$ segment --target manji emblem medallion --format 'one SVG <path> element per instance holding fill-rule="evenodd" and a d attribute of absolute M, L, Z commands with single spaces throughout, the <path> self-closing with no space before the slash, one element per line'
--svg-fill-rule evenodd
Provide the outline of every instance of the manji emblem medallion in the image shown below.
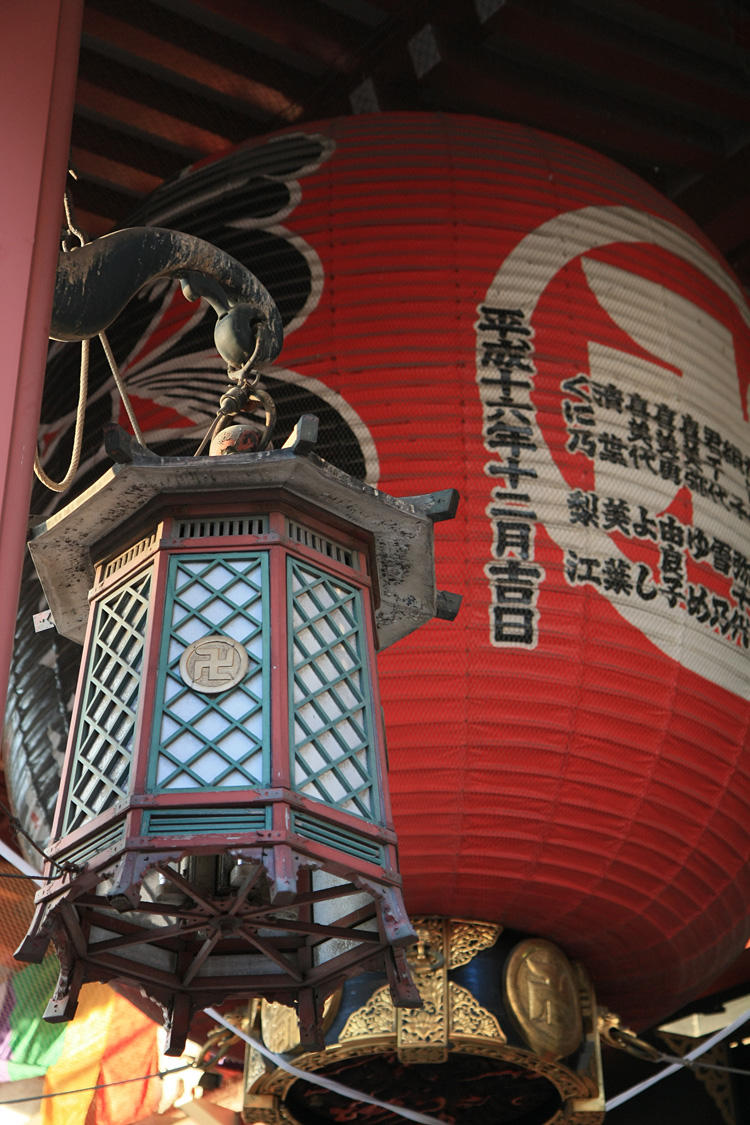
<path fill-rule="evenodd" d="M 249 665 L 249 656 L 245 649 L 232 638 L 220 635 L 210 635 L 194 642 L 187 647 L 180 660 L 180 673 L 184 682 L 190 687 L 205 693 L 217 693 L 225 691 L 237 685 L 246 675 Z"/>

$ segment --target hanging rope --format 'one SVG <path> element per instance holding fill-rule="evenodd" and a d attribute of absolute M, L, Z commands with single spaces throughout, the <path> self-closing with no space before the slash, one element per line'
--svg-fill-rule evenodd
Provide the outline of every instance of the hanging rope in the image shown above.
<path fill-rule="evenodd" d="M 43 485 L 52 491 L 60 493 L 66 491 L 72 482 L 78 470 L 83 442 L 85 413 L 88 389 L 88 379 L 90 348 L 90 340 L 82 340 L 81 345 L 81 360 L 79 380 L 79 392 L 74 434 L 73 447 L 69 467 L 64 477 L 59 481 L 55 481 L 46 473 L 41 464 L 38 449 L 35 449 L 34 462 L 34 472 Z"/>
<path fill-rule="evenodd" d="M 105 332 L 100 332 L 99 337 L 107 359 L 118 391 L 131 424 L 136 440 L 140 445 L 145 446 L 145 442 L 126 390 Z"/>
<path fill-rule="evenodd" d="M 257 356 L 260 346 L 260 336 L 257 336 L 252 354 L 244 364 L 239 368 L 234 369 L 228 368 L 226 377 L 237 386 L 222 397 L 219 411 L 211 423 L 193 456 L 198 457 L 209 444 L 222 421 L 238 412 L 247 402 L 260 377 L 260 372 L 252 371 L 252 366 Z M 238 396 L 237 401 L 231 404 L 229 400 L 234 396 Z M 267 417 L 266 433 L 270 436 Z"/>
<path fill-rule="evenodd" d="M 195 1062 L 191 1061 L 183 1065 L 149 1074 L 132 1077 L 82 1088 L 46 1093 L 39 1093 L 29 1096 L 5 1100 L 0 1100 L 0 1105 L 10 1105 L 46 1099 L 87 1092 L 91 1092 L 133 1082 L 142 1082 L 154 1078 L 162 1079 L 186 1069 L 191 1069 L 197 1066 Z"/>

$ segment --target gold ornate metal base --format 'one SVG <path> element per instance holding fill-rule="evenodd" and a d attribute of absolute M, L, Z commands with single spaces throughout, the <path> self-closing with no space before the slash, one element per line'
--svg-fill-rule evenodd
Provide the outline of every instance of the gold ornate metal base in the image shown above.
<path fill-rule="evenodd" d="M 512 1121 L 517 1125 L 595 1125 L 604 1120 L 604 1100 L 593 988 L 581 966 L 570 962 L 552 942 L 503 931 L 500 925 L 438 918 L 411 919 L 420 940 L 407 954 L 425 1007 L 418 1009 L 395 1009 L 386 983 L 370 973 L 347 984 L 328 1009 L 325 1051 L 297 1053 L 295 1066 L 322 1074 L 386 1101 L 390 1100 L 465 1125 Z M 259 1074 L 258 1061 L 251 1062 L 244 1114 L 246 1121 L 280 1125 L 308 1125 L 325 1121 L 356 1120 L 358 1106 L 278 1070 Z M 262 1005 L 261 1032 L 265 1043 L 277 1051 L 299 1051 L 299 1038 L 290 1008 Z M 379 1125 L 397 1125 L 397 1116 L 379 1115 Z"/>

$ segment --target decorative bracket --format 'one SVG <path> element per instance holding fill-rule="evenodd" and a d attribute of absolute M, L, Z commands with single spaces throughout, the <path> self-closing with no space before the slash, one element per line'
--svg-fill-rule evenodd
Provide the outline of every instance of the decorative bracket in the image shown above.
<path fill-rule="evenodd" d="M 244 265 L 217 247 L 194 236 L 162 228 L 136 227 L 117 231 L 60 255 L 57 269 L 50 338 L 66 342 L 89 339 L 104 331 L 145 284 L 161 276 L 179 279 L 188 301 L 204 297 L 218 314 L 214 336 L 217 349 L 229 366 L 240 367 L 249 360 L 268 361 L 277 357 L 283 343 L 283 327 L 279 312 L 267 289 Z"/>

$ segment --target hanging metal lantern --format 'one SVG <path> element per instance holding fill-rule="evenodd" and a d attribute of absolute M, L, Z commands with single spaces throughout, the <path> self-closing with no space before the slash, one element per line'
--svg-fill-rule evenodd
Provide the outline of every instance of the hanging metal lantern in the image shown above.
<path fill-rule="evenodd" d="M 435 591 L 432 524 L 455 511 L 455 492 L 395 500 L 311 456 L 318 422 L 306 416 L 282 450 L 193 458 L 159 458 L 116 432 L 109 435 L 109 450 L 121 463 L 39 528 L 29 546 L 59 632 L 84 644 L 82 667 L 47 865 L 32 927 L 16 956 L 39 961 L 51 937 L 61 961 L 60 979 L 45 1016 L 57 1021 L 72 1017 L 80 985 L 87 980 L 120 980 L 141 986 L 167 1012 L 171 1053 L 180 1053 L 195 1008 L 257 994 L 297 1005 L 304 1042 L 319 1043 L 322 1001 L 348 976 L 373 964 L 385 969 L 396 1005 L 420 1005 L 402 949 L 416 938 L 403 905 L 388 790 L 386 757 L 374 653 L 450 607 Z M 217 437 L 213 450 L 252 448 L 259 436 L 251 429 Z M 248 399 L 238 375 L 219 412 L 231 416 Z M 231 357 L 239 364 L 272 319 L 263 309 L 261 325 Z M 250 315 L 229 310 L 229 350 Z M 190 274 L 190 290 L 217 300 L 211 284 Z M 72 336 L 91 334 L 91 318 L 75 315 Z M 184 254 L 173 270 L 185 275 Z"/>
<path fill-rule="evenodd" d="M 387 645 L 435 615 L 431 518 L 452 511 L 453 495 L 395 500 L 292 448 L 252 454 L 120 465 L 40 529 L 30 548 L 59 630 L 84 642 L 82 670 L 46 874 L 33 925 L 17 956 L 36 961 L 52 937 L 63 967 L 47 1018 L 70 1019 L 80 984 L 88 978 L 137 982 L 170 1013 L 173 1050 L 179 1050 L 196 1007 L 255 994 L 298 1003 L 304 1040 L 315 1042 L 322 1001 L 344 978 L 366 966 L 384 964 L 396 1004 L 418 1003 L 401 949 L 415 939 L 402 900 L 387 786 L 387 766 L 375 671 L 376 636 Z"/>

